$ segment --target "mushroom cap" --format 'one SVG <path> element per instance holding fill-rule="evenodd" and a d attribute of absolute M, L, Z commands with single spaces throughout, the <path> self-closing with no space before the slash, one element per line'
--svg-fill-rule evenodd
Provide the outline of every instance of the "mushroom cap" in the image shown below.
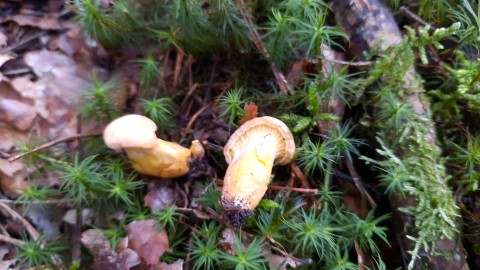
<path fill-rule="evenodd" d="M 229 164 L 234 160 L 236 156 L 243 152 L 250 145 L 256 145 L 267 137 L 270 140 L 274 140 L 275 144 L 269 147 L 276 147 L 276 155 L 275 162 L 284 165 L 289 163 L 293 158 L 295 151 L 295 144 L 293 136 L 288 127 L 281 121 L 273 117 L 267 116 L 255 118 L 246 122 L 238 129 L 234 132 L 227 143 L 224 148 L 224 155 L 227 163 Z"/>
<path fill-rule="evenodd" d="M 155 132 L 157 128 L 156 124 L 150 119 L 144 116 L 133 114 L 128 115 L 116 119 L 107 125 L 103 133 L 103 138 L 106 145 L 110 148 L 115 150 L 119 150 L 123 148 L 151 148 L 155 146 L 157 142 L 157 138 Z"/>

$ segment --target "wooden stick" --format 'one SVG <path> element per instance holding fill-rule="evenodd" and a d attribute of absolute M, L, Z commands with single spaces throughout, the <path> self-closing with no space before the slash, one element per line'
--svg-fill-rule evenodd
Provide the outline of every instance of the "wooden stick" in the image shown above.
<path fill-rule="evenodd" d="M 16 245 L 26 245 L 26 242 L 13 238 L 0 234 L 0 241 Z"/>
<path fill-rule="evenodd" d="M 7 199 L 0 199 L 0 203 L 9 204 L 23 204 L 21 205 L 28 204 L 60 204 L 72 202 L 74 201 L 73 199 L 69 200 L 63 199 L 58 199 L 42 200 L 24 201 L 19 201 Z"/>
<path fill-rule="evenodd" d="M 32 238 L 35 242 L 40 236 L 40 233 L 22 216 L 6 204 L 2 203 L 0 203 L 0 208 L 4 210 L 10 217 L 16 221 L 20 222 L 22 225 Z"/>
<path fill-rule="evenodd" d="M 88 133 L 84 134 L 78 134 L 71 136 L 58 139 L 42 145 L 38 147 L 23 153 L 19 154 L 8 159 L 9 162 L 13 162 L 23 157 L 37 152 L 51 147 L 57 144 L 65 142 L 72 140 L 83 138 L 87 137 L 100 136 L 103 134 L 101 133 Z"/>

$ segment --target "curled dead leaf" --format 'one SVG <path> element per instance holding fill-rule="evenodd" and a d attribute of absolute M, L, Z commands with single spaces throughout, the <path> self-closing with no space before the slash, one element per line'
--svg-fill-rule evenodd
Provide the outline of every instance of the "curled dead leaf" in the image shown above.
<path fill-rule="evenodd" d="M 227 253 L 231 255 L 233 255 L 236 253 L 234 244 L 235 242 L 235 233 L 233 229 L 231 228 L 226 228 L 222 233 L 222 237 L 223 239 L 219 242 L 219 246 Z"/>
<path fill-rule="evenodd" d="M 166 205 L 172 205 L 174 202 L 174 189 L 166 186 L 161 186 L 159 187 L 155 186 L 149 190 L 147 194 L 144 198 L 144 204 L 151 209 L 152 213 L 154 213 L 165 208 Z"/>
<path fill-rule="evenodd" d="M 139 265 L 141 262 L 140 258 L 136 252 L 130 249 L 126 248 L 118 251 L 118 253 L 111 250 L 110 244 L 107 238 L 98 230 L 94 229 L 90 229 L 82 233 L 81 241 L 83 245 L 87 248 L 94 257 L 94 264 L 92 265 L 92 269 L 99 270 L 128 270 L 135 266 Z"/>
<path fill-rule="evenodd" d="M 257 117 L 258 115 L 258 106 L 253 102 L 249 102 L 244 105 L 245 116 L 239 121 L 240 126 L 241 125 L 248 121 Z"/>
<path fill-rule="evenodd" d="M 153 219 L 148 220 L 134 221 L 126 225 L 129 241 L 128 246 L 139 254 L 140 256 L 147 264 L 152 265 L 157 264 L 161 255 L 165 252 L 171 252 L 168 240 L 168 236 L 165 230 L 161 228 L 159 224 Z"/>
<path fill-rule="evenodd" d="M 0 120 L 4 121 L 12 125 L 16 129 L 20 131 L 26 131 L 30 129 L 36 116 L 36 112 L 33 110 L 31 105 L 16 100 L 10 99 L 0 99 Z"/>

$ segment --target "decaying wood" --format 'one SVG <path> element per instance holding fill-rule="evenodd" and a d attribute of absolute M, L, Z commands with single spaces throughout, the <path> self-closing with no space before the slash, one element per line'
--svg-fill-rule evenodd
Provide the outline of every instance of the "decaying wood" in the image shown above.
<path fill-rule="evenodd" d="M 402 40 L 402 35 L 389 9 L 382 3 L 378 0 L 364 0 L 360 1 L 346 0 L 335 0 L 331 2 L 337 24 L 341 26 L 350 38 L 350 47 L 348 50 L 350 58 L 356 61 L 363 60 L 364 52 L 368 52 L 375 48 L 381 52 L 392 46 L 399 44 Z M 437 241 L 436 251 L 453 254 L 457 254 L 449 258 L 423 251 L 419 253 L 420 258 L 415 266 L 416 269 L 424 268 L 429 269 L 469 269 L 464 256 L 462 247 L 459 239 L 444 239 Z M 429 117 L 431 112 L 430 112 L 424 96 L 421 93 L 423 89 L 418 89 L 419 91 L 410 92 L 406 91 L 403 99 L 409 103 L 413 112 L 425 119 L 425 124 L 433 127 L 433 123 Z M 414 234 L 414 230 L 415 226 L 413 217 L 397 211 L 395 216 L 399 221 L 400 225 L 398 229 L 400 244 L 405 251 L 413 250 L 414 243 L 405 237 Z M 401 199 L 395 196 L 390 196 L 390 202 L 395 209 L 402 207 L 411 206 L 415 204 L 415 198 L 409 198 Z M 406 74 L 405 81 L 405 85 L 401 86 L 407 89 L 413 87 L 415 82 L 415 70 L 413 66 Z M 435 133 L 426 134 L 426 142 L 435 145 L 436 141 Z M 444 189 L 449 189 L 446 185 Z"/>

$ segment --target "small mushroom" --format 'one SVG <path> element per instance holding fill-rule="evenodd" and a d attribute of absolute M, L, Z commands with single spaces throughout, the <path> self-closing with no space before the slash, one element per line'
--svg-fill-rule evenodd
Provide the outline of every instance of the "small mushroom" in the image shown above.
<path fill-rule="evenodd" d="M 105 129 L 103 133 L 103 138 L 105 143 L 108 147 L 117 151 L 125 150 L 135 170 L 144 174 L 165 178 L 172 178 L 182 176 L 188 173 L 189 169 L 189 163 L 192 157 L 192 151 L 176 143 L 162 140 L 156 137 L 155 131 L 157 130 L 156 124 L 148 118 L 140 115 L 131 114 L 116 119 L 109 124 Z M 196 146 L 191 148 L 200 149 L 199 143 L 191 142 Z M 195 152 L 194 156 L 199 156 Z"/>
<path fill-rule="evenodd" d="M 250 120 L 243 124 L 230 138 L 224 149 L 224 154 L 226 161 L 229 165 L 224 180 L 224 184 L 220 203 L 233 225 L 237 227 L 241 227 L 245 218 L 251 215 L 254 208 L 258 205 L 266 191 L 269 183 L 272 169 L 274 163 L 283 165 L 287 164 L 292 160 L 295 150 L 295 145 L 292 133 L 284 123 L 276 118 L 265 116 Z"/>

